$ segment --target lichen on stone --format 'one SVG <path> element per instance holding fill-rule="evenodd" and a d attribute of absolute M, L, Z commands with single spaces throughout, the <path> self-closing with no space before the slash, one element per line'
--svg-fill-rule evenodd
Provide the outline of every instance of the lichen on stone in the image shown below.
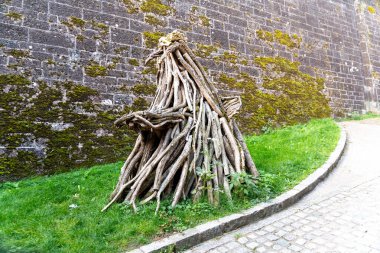
<path fill-rule="evenodd" d="M 246 59 L 242 59 L 240 62 L 241 64 L 247 66 L 248 64 L 248 60 Z"/>
<path fill-rule="evenodd" d="M 122 0 L 125 5 L 127 9 L 127 13 L 131 14 L 135 14 L 139 12 L 139 9 L 137 5 L 134 1 L 130 0 Z"/>
<path fill-rule="evenodd" d="M 195 49 L 194 54 L 200 57 L 205 58 L 209 57 L 212 53 L 214 53 L 218 51 L 218 47 L 217 47 L 213 45 L 208 45 L 197 43 L 196 46 L 196 51 Z"/>
<path fill-rule="evenodd" d="M 273 42 L 274 40 L 274 36 L 272 32 L 264 30 L 257 30 L 256 33 L 257 37 L 262 40 L 270 42 Z"/>
<path fill-rule="evenodd" d="M 77 41 L 83 42 L 84 41 L 86 37 L 84 35 L 80 34 L 76 36 Z"/>
<path fill-rule="evenodd" d="M 139 62 L 136 58 L 132 58 L 128 60 L 128 63 L 134 66 L 139 66 Z"/>
<path fill-rule="evenodd" d="M 90 20 L 92 21 L 90 22 L 93 29 L 97 30 L 99 32 L 99 36 L 96 37 L 96 39 L 101 39 L 103 37 L 107 36 L 109 33 L 109 26 L 101 22 L 98 22 L 94 20 Z"/>
<path fill-rule="evenodd" d="M 88 87 L 82 85 L 78 85 L 73 83 L 68 82 L 66 83 L 65 83 L 67 90 L 67 94 L 66 94 L 70 101 L 80 102 L 84 102 L 90 99 L 91 96 L 95 96 L 99 93 L 95 90 Z"/>
<path fill-rule="evenodd" d="M 219 81 L 224 83 L 231 88 L 237 89 L 242 91 L 241 98 L 242 96 L 243 106 L 239 115 L 239 121 L 243 130 L 248 133 L 259 132 L 264 128 L 271 127 L 276 127 L 304 122 L 312 118 L 320 118 L 330 116 L 331 112 L 329 105 L 329 101 L 323 92 L 324 88 L 324 79 L 313 77 L 299 70 L 300 62 L 294 62 L 282 57 L 256 57 L 254 61 L 255 65 L 260 68 L 262 72 L 260 77 L 251 77 L 248 73 L 240 72 L 237 78 L 232 77 L 225 74 L 220 75 Z"/>
<path fill-rule="evenodd" d="M 371 74 L 372 77 L 376 79 L 380 79 L 380 73 L 376 71 L 372 71 Z"/>
<path fill-rule="evenodd" d="M 98 96 L 98 92 L 88 87 L 71 82 L 55 82 L 50 84 L 41 81 L 33 83 L 23 76 L 12 74 L 0 74 L 0 116 L 3 122 L 8 122 L 0 126 L 0 145 L 5 147 L 4 153 L 0 158 L 0 181 L 5 179 L 10 180 L 37 174 L 49 174 L 69 170 L 81 166 L 89 166 L 101 162 L 114 162 L 127 155 L 136 136 L 128 130 L 113 128 L 113 122 L 121 113 L 113 109 L 105 110 L 93 102 L 94 98 Z M 30 142 L 39 147 L 35 150 L 18 148 L 24 144 L 31 146 Z M 144 101 L 139 101 L 133 107 L 144 106 Z"/>
<path fill-rule="evenodd" d="M 159 40 L 159 39 L 165 35 L 165 33 L 157 31 L 158 32 L 153 32 L 145 31 L 144 33 L 143 31 L 144 43 L 148 48 L 153 48 L 157 47 Z"/>
<path fill-rule="evenodd" d="M 157 69 L 155 65 L 156 64 L 154 60 L 151 61 L 147 64 L 146 65 L 142 71 L 141 72 L 142 75 L 152 74 L 155 75 L 157 74 Z"/>
<path fill-rule="evenodd" d="M 94 61 L 92 61 L 86 66 L 85 67 L 85 72 L 88 76 L 93 77 L 103 76 L 107 75 L 108 70 L 107 67 L 103 66 L 98 63 Z"/>
<path fill-rule="evenodd" d="M 120 54 L 124 52 L 129 50 L 129 46 L 124 46 L 116 48 L 115 47 L 114 51 L 116 54 Z"/>
<path fill-rule="evenodd" d="M 32 82 L 30 80 L 23 76 L 15 74 L 0 74 L 0 84 L 3 85 L 28 85 Z"/>
<path fill-rule="evenodd" d="M 12 11 L 4 15 L 7 17 L 15 21 L 18 21 L 23 19 L 23 15 L 22 14 L 17 12 Z"/>
<path fill-rule="evenodd" d="M 50 65 L 54 65 L 57 63 L 51 58 L 50 58 L 46 60 L 47 64 Z"/>
<path fill-rule="evenodd" d="M 209 27 L 211 25 L 210 20 L 207 16 L 204 15 L 200 15 L 199 17 L 201 25 L 206 26 L 204 27 Z"/>
<path fill-rule="evenodd" d="M 275 30 L 274 35 L 275 38 L 277 42 L 288 47 L 289 48 L 299 48 L 302 40 L 299 36 L 295 35 L 297 34 L 290 35 L 281 31 L 282 30 Z"/>
<path fill-rule="evenodd" d="M 156 91 L 157 87 L 157 86 L 153 84 L 149 84 L 139 83 L 141 84 L 137 84 L 132 87 L 131 90 L 134 94 L 139 95 L 149 96 L 150 95 L 154 95 Z"/>
<path fill-rule="evenodd" d="M 30 52 L 27 50 L 12 49 L 8 51 L 7 54 L 13 56 L 15 58 L 25 58 L 30 56 Z"/>
<path fill-rule="evenodd" d="M 296 48 L 300 48 L 301 42 L 302 42 L 302 38 L 296 34 L 291 35 L 280 30 L 276 30 L 272 32 L 265 30 L 257 30 L 256 33 L 258 38 L 264 41 L 271 42 L 276 42 L 289 48 L 290 49 Z"/>
<path fill-rule="evenodd" d="M 161 0 L 143 0 L 145 1 L 141 4 L 140 9 L 143 12 L 149 13 L 153 13 L 162 16 L 168 16 L 174 9 L 171 7 L 167 5 L 163 4 Z"/>
<path fill-rule="evenodd" d="M 372 6 L 368 6 L 367 9 L 369 13 L 374 14 L 376 13 L 376 9 Z"/>
<path fill-rule="evenodd" d="M 162 26 L 162 27 L 166 26 L 166 22 L 165 21 L 158 18 L 153 15 L 149 14 L 147 14 L 144 19 L 146 23 L 148 23 L 149 24 L 157 27 L 158 26 Z"/>
<path fill-rule="evenodd" d="M 234 52 L 224 51 L 222 56 L 221 56 L 223 60 L 228 62 L 232 64 L 236 64 L 238 59 L 238 56 L 236 52 Z"/>
<path fill-rule="evenodd" d="M 223 73 L 221 74 L 220 74 L 219 78 L 219 82 L 226 84 L 231 87 L 233 87 L 235 85 L 236 81 L 237 80 L 233 77 L 226 75 L 228 74 Z"/>

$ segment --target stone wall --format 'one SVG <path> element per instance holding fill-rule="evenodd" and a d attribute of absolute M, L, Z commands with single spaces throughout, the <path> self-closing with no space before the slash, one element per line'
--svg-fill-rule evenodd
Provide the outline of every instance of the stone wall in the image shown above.
<path fill-rule="evenodd" d="M 101 162 L 115 161 L 125 157 L 133 140 L 127 133 L 111 128 L 112 121 L 119 115 L 131 109 L 144 108 L 154 91 L 155 71 L 154 65 L 144 66 L 142 62 L 155 46 L 159 37 L 175 29 L 185 32 L 193 48 L 220 91 L 238 92 L 245 91 L 245 106 L 254 103 L 253 107 L 244 107 L 245 118 L 256 124 L 249 124 L 244 128 L 249 131 L 307 120 L 311 117 L 323 117 L 330 113 L 324 103 L 329 103 L 335 116 L 340 116 L 347 112 L 379 111 L 380 47 L 380 4 L 378 0 L 370 1 L 322 0 L 307 1 L 297 0 L 173 0 L 169 1 L 159 0 L 2 0 L 0 7 L 0 71 L 1 95 L 0 112 L 3 118 L 2 125 L 0 180 L 38 173 L 48 173 Z M 294 88 L 284 91 L 282 83 L 284 76 Z M 299 115 L 291 110 L 298 107 L 307 109 Z M 283 99 L 277 104 L 272 101 L 279 97 L 292 99 Z M 100 118 L 101 125 L 91 124 Z M 26 167 L 22 160 L 31 161 Z M 41 122 L 50 127 L 41 128 Z M 50 157 L 48 167 L 44 161 Z M 97 139 L 90 143 L 83 140 Z M 42 135 L 49 131 L 48 138 Z M 322 98 L 324 93 L 329 100 Z"/>

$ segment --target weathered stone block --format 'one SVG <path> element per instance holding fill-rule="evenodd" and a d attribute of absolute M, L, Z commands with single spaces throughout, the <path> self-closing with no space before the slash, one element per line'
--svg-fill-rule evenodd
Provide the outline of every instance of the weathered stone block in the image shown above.
<path fill-rule="evenodd" d="M 138 46 L 142 46 L 142 37 L 141 33 L 139 33 L 127 30 L 122 29 L 118 29 L 112 28 L 111 31 L 111 40 L 114 42 L 122 44 L 126 44 Z"/>
<path fill-rule="evenodd" d="M 30 38 L 30 42 L 50 45 L 64 47 L 68 48 L 69 47 L 73 47 L 74 43 L 73 38 L 70 38 L 68 34 L 62 34 L 54 32 L 44 31 L 32 29 L 31 28 L 29 34 Z"/>
<path fill-rule="evenodd" d="M 13 25 L 0 23 L 0 38 L 2 39 L 6 39 L 20 41 L 26 41 L 28 37 L 28 29 L 24 27 L 21 27 Z"/>
<path fill-rule="evenodd" d="M 229 49 L 229 45 L 228 34 L 227 32 L 215 29 L 211 29 L 211 39 L 213 44 L 220 44 L 222 48 L 227 49 Z"/>
<path fill-rule="evenodd" d="M 61 16 L 65 16 L 67 17 L 71 16 L 82 17 L 81 9 L 71 6 L 61 4 L 52 2 L 50 2 L 49 5 L 49 13 L 53 15 Z"/>

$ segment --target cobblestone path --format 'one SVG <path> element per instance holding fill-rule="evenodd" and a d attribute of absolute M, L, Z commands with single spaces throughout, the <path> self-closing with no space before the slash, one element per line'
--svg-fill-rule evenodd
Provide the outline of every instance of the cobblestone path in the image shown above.
<path fill-rule="evenodd" d="M 357 122 L 348 122 L 342 123 L 348 134 L 348 145 L 342 159 L 333 173 L 312 192 L 296 204 L 281 212 L 265 219 L 199 245 L 187 251 L 188 253 L 219 252 L 231 252 L 235 253 L 246 252 L 335 252 L 344 253 L 353 252 L 357 253 L 380 252 L 380 119 L 373 119 Z"/>

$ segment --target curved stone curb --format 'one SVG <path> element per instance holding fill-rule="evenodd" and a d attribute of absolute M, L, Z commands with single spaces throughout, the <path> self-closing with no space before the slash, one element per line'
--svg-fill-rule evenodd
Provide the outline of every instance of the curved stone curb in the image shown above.
<path fill-rule="evenodd" d="M 234 214 L 194 227 L 183 232 L 174 234 L 168 237 L 143 246 L 130 252 L 130 253 L 177 252 L 184 250 L 208 240 L 241 227 L 257 221 L 280 211 L 295 203 L 305 195 L 316 187 L 317 184 L 321 181 L 334 169 L 343 153 L 346 143 L 347 137 L 344 129 L 340 126 L 341 130 L 340 138 L 336 147 L 326 162 L 319 168 L 292 189 L 282 194 L 274 199 L 238 213 Z"/>

